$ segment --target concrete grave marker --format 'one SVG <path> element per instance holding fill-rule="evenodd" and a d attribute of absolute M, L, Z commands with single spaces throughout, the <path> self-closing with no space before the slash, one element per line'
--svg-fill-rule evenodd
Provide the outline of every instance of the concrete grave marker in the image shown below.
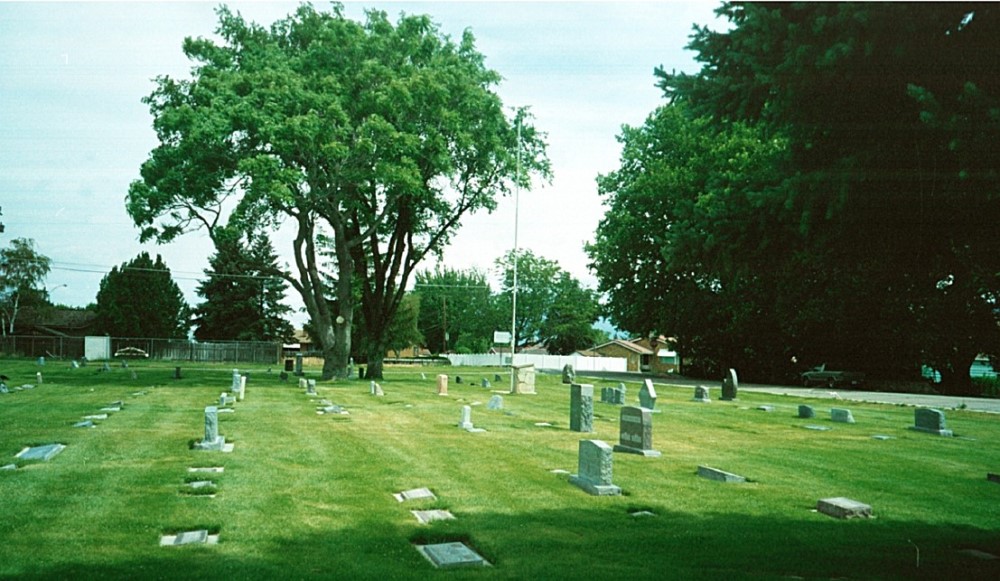
<path fill-rule="evenodd" d="M 1000 474 L 992 473 L 987 473 L 987 481 L 998 483 L 1000 483 Z"/>
<path fill-rule="evenodd" d="M 16 470 L 17 468 L 16 464 L 5 464 L 7 465 L 0 466 L 0 471 L 5 471 Z"/>
<path fill-rule="evenodd" d="M 316 390 L 316 379 L 307 379 L 307 390 L 306 395 L 317 395 Z"/>
<path fill-rule="evenodd" d="M 481 387 L 486 389 L 490 389 L 492 387 L 491 382 L 487 379 L 482 377 L 481 382 Z"/>
<path fill-rule="evenodd" d="M 65 449 L 66 445 L 56 443 L 45 445 L 25 448 L 14 457 L 23 460 L 36 460 L 47 461 Z"/>
<path fill-rule="evenodd" d="M 295 356 L 295 364 L 294 375 L 299 376 L 303 376 L 303 354 L 297 353 Z"/>
<path fill-rule="evenodd" d="M 231 389 L 229 390 L 236 395 L 239 400 L 239 393 L 241 385 L 241 377 L 239 373 L 238 369 L 233 369 Z"/>
<path fill-rule="evenodd" d="M 211 450 L 216 451 L 231 452 L 235 446 L 232 444 L 227 444 L 224 437 L 219 434 L 218 429 L 218 408 L 215 406 L 207 406 L 204 411 L 205 415 L 205 432 L 203 440 L 195 443 L 194 449 L 201 450 Z"/>
<path fill-rule="evenodd" d="M 465 405 L 462 409 L 460 423 L 459 421 L 458 427 L 462 429 L 469 430 L 473 428 L 473 424 L 471 420 L 471 406 Z"/>
<path fill-rule="evenodd" d="M 487 408 L 490 410 L 503 410 L 503 400 L 502 396 L 498 395 L 493 395 L 487 404 Z"/>
<path fill-rule="evenodd" d="M 660 457 L 662 452 L 652 449 L 652 413 L 650 409 L 632 406 L 621 407 L 620 418 L 620 442 L 613 447 L 613 451 L 642 455 L 648 457 Z"/>
<path fill-rule="evenodd" d="M 613 388 L 611 394 L 611 403 L 618 405 L 624 405 L 626 401 L 627 388 L 624 383 L 619 383 L 619 386 L 617 388 Z"/>
<path fill-rule="evenodd" d="M 798 418 L 809 419 L 815 417 L 815 411 L 811 406 L 802 404 L 798 406 Z"/>
<path fill-rule="evenodd" d="M 654 410 L 656 405 L 657 395 L 655 389 L 651 380 L 647 378 L 643 380 L 643 385 L 639 392 L 639 396 L 640 406 L 650 410 Z"/>
<path fill-rule="evenodd" d="M 455 377 L 455 383 L 456 385 L 460 385 L 462 384 L 462 380 L 461 376 L 457 375 Z"/>
<path fill-rule="evenodd" d="M 572 384 L 570 390 L 570 430 L 578 432 L 593 432 L 593 386 L 589 384 Z"/>
<path fill-rule="evenodd" d="M 422 524 L 426 524 L 434 521 L 445 520 L 453 520 L 455 519 L 454 515 L 447 510 L 414 510 L 410 513 Z"/>
<path fill-rule="evenodd" d="M 709 395 L 709 388 L 705 386 L 696 386 L 694 393 L 693 401 L 698 402 L 707 403 L 711 402 Z"/>
<path fill-rule="evenodd" d="M 572 364 L 565 364 L 562 370 L 562 384 L 574 384 L 576 376 L 575 371 Z"/>
<path fill-rule="evenodd" d="M 772 405 L 761 405 L 756 408 L 757 410 L 766 412 L 770 412 L 774 411 L 774 406 Z"/>
<path fill-rule="evenodd" d="M 444 374 L 439 374 L 437 377 L 437 394 L 440 396 L 448 396 L 448 375 Z"/>
<path fill-rule="evenodd" d="M 96 414 L 84 416 L 83 419 L 88 420 L 105 420 L 109 417 L 107 413 L 103 413 L 105 414 Z"/>
<path fill-rule="evenodd" d="M 494 379 L 495 382 L 499 382 L 502 381 L 502 378 L 500 374 L 495 374 Z"/>
<path fill-rule="evenodd" d="M 699 466 L 697 470 L 697 475 L 703 478 L 728 483 L 743 483 L 747 481 L 745 477 L 741 476 L 717 469 L 706 466 Z"/>
<path fill-rule="evenodd" d="M 830 498 L 818 500 L 816 509 L 820 512 L 836 518 L 846 519 L 855 518 L 868 518 L 872 516 L 872 509 L 869 505 L 850 499 L 842 497 Z"/>
<path fill-rule="evenodd" d="M 308 385 L 308 383 L 306 379 L 300 377 L 299 382 L 299 388 L 302 389 L 307 389 Z"/>
<path fill-rule="evenodd" d="M 419 488 L 417 489 L 412 489 L 393 494 L 394 498 L 399 502 L 414 500 L 436 500 L 437 497 L 427 488 Z"/>
<path fill-rule="evenodd" d="M 915 425 L 911 428 L 917 431 L 925 432 L 947 437 L 953 436 L 953 432 L 946 428 L 944 413 L 940 410 L 929 408 L 919 408 L 914 411 Z"/>
<path fill-rule="evenodd" d="M 579 445 L 579 459 L 578 474 L 570 476 L 570 482 L 592 495 L 603 496 L 621 495 L 621 488 L 612 483 L 613 465 L 612 447 L 600 440 L 580 440 Z"/>
<path fill-rule="evenodd" d="M 838 408 L 833 408 L 831 411 L 831 421 L 839 423 L 847 423 L 852 424 L 856 423 L 850 410 Z"/>
<path fill-rule="evenodd" d="M 88 419 L 89 420 L 84 420 L 73 424 L 73 427 L 80 428 L 95 428 L 96 426 L 93 421 Z"/>
<path fill-rule="evenodd" d="M 374 381 L 370 381 L 370 395 L 380 397 L 385 395 L 381 385 Z"/>
<path fill-rule="evenodd" d="M 181 368 L 180 366 L 176 366 L 174 372 L 174 376 L 172 377 L 176 380 L 178 380 L 182 379 Z M 107 366 L 106 362 L 104 366 Z"/>
<path fill-rule="evenodd" d="M 478 567 L 490 566 L 484 558 L 461 542 L 452 542 L 430 545 L 419 545 L 415 548 L 437 568 Z"/>
<path fill-rule="evenodd" d="M 422 372 L 420 373 L 422 381 L 427 379 L 426 373 Z"/>
<path fill-rule="evenodd" d="M 36 384 L 41 385 L 43 384 L 43 380 L 42 373 L 40 372 L 36 372 Z"/>
<path fill-rule="evenodd" d="M 224 467 L 214 466 L 216 467 L 190 467 L 186 470 L 190 473 L 220 473 L 224 472 Z"/>
<path fill-rule="evenodd" d="M 831 429 L 829 426 L 815 425 L 805 425 L 804 428 L 807 429 L 815 431 L 828 431 Z"/>
<path fill-rule="evenodd" d="M 737 399 L 738 391 L 738 379 L 735 369 L 730 368 L 723 380 L 722 385 L 722 390 L 721 399 L 724 401 L 732 401 Z"/>
<path fill-rule="evenodd" d="M 210 535 L 207 530 L 197 530 L 178 533 L 175 535 L 162 535 L 160 541 L 160 546 L 176 546 L 192 544 L 217 544 L 219 539 L 219 535 Z"/>
<path fill-rule="evenodd" d="M 512 394 L 535 394 L 535 368 L 534 363 L 512 367 L 515 378 Z"/>

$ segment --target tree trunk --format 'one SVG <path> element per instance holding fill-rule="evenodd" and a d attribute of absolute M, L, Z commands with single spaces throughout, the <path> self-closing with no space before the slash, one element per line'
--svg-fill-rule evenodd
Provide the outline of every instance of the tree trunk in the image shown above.
<path fill-rule="evenodd" d="M 370 343 L 367 355 L 367 367 L 366 378 L 375 379 L 384 379 L 383 373 L 384 361 L 386 350 L 383 346 L 384 342 L 379 340 L 375 340 Z"/>

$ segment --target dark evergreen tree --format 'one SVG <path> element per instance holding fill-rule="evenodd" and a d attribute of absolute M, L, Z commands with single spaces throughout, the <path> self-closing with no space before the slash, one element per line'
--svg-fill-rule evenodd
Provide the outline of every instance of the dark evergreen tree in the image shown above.
<path fill-rule="evenodd" d="M 146 251 L 132 260 L 112 269 L 101 281 L 96 302 L 97 326 L 100 332 L 119 337 L 158 338 L 186 338 L 190 325 L 190 311 L 177 284 L 173 281 L 169 270 L 158 254 L 154 262 Z"/>

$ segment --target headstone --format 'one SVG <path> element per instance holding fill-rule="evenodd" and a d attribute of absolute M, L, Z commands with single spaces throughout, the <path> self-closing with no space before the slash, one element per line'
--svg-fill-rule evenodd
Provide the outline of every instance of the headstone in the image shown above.
<path fill-rule="evenodd" d="M 606 387 L 601 387 L 601 403 L 610 403 L 610 388 Z"/>
<path fill-rule="evenodd" d="M 923 432 L 949 437 L 953 436 L 953 432 L 946 428 L 944 413 L 940 410 L 929 408 L 919 408 L 914 411 L 915 423 L 912 429 Z"/>
<path fill-rule="evenodd" d="M 436 500 L 437 497 L 427 488 L 419 488 L 417 489 L 412 489 L 396 493 L 392 496 L 399 502 L 414 500 Z"/>
<path fill-rule="evenodd" d="M 224 472 L 224 467 L 190 467 L 186 470 L 190 473 L 220 473 Z"/>
<path fill-rule="evenodd" d="M 455 519 L 454 515 L 447 510 L 414 510 L 410 511 L 421 524 L 426 524 L 434 521 L 443 520 L 453 520 Z"/>
<path fill-rule="evenodd" d="M 462 429 L 468 430 L 474 428 L 473 424 L 471 420 L 471 406 L 465 405 L 462 409 L 460 423 L 459 421 L 458 427 Z"/>
<path fill-rule="evenodd" d="M 1 466 L 0 465 L 0 470 L 5 470 L 3 471 L 12 470 L 16 470 L 17 468 L 16 464 L 10 463 L 12 464 L 8 464 Z"/>
<path fill-rule="evenodd" d="M 223 407 L 227 404 L 228 395 L 226 392 L 222 392 L 221 394 L 220 392 L 218 407 Z"/>
<path fill-rule="evenodd" d="M 722 389 L 721 400 L 726 401 L 732 401 L 737 399 L 738 389 L 738 381 L 735 369 L 730 368 L 723 380 Z"/>
<path fill-rule="evenodd" d="M 194 448 L 200 450 L 232 451 L 232 444 L 227 444 L 224 437 L 218 434 L 218 408 L 215 406 L 207 406 L 205 409 L 205 433 L 202 441 L 195 443 Z"/>
<path fill-rule="evenodd" d="M 462 379 L 460 375 L 456 375 L 455 378 L 455 384 L 458 385 L 462 384 Z"/>
<path fill-rule="evenodd" d="M 699 466 L 697 472 L 698 476 L 712 480 L 730 483 L 741 483 L 746 482 L 746 478 L 741 476 L 720 470 L 706 466 Z"/>
<path fill-rule="evenodd" d="M 101 371 L 104 372 L 110 372 L 110 367 L 107 361 L 102 364 L 102 368 Z M 181 368 L 177 367 L 175 371 L 175 379 L 179 379 L 179 369 Z"/>
<path fill-rule="evenodd" d="M 709 395 L 709 391 L 708 387 L 704 386 L 696 386 L 695 389 L 693 401 L 707 403 L 711 401 Z"/>
<path fill-rule="evenodd" d="M 613 389 L 612 394 L 612 399 L 611 403 L 618 405 L 625 405 L 626 401 L 627 387 L 621 382 L 617 388 Z"/>
<path fill-rule="evenodd" d="M 97 414 L 84 416 L 83 420 L 84 419 L 95 420 L 104 420 L 108 418 L 108 414 L 104 413 L 106 414 Z"/>
<path fill-rule="evenodd" d="M 492 410 L 503 410 L 503 400 L 502 396 L 498 395 L 493 395 L 490 399 L 487 405 L 487 409 Z"/>
<path fill-rule="evenodd" d="M 178 533 L 175 535 L 162 535 L 160 541 L 160 546 L 175 546 L 193 544 L 217 544 L 219 539 L 219 534 L 209 534 L 207 530 L 200 530 L 196 531 L 190 531 Z"/>
<path fill-rule="evenodd" d="M 307 379 L 307 395 L 317 395 L 316 390 L 316 379 Z"/>
<path fill-rule="evenodd" d="M 45 358 L 43 355 L 42 357 L 38 357 L 37 364 L 40 366 L 44 366 L 45 364 Z"/>
<path fill-rule="evenodd" d="M 815 418 L 815 411 L 811 406 L 802 404 L 798 406 L 798 417 L 804 419 Z"/>
<path fill-rule="evenodd" d="M 421 372 L 421 378 L 422 380 L 426 380 L 427 379 L 426 374 L 427 373 Z"/>
<path fill-rule="evenodd" d="M 364 366 L 359 366 L 358 371 L 358 378 L 361 379 L 365 379 L 366 375 L 366 371 Z M 351 377 L 351 373 L 349 370 L 348 377 L 349 378 Z"/>
<path fill-rule="evenodd" d="M 656 405 L 657 395 L 655 389 L 651 380 L 647 378 L 643 380 L 643 385 L 639 393 L 640 406 L 647 409 L 654 410 Z"/>
<path fill-rule="evenodd" d="M 815 431 L 828 431 L 831 429 L 829 426 L 815 425 L 805 425 L 804 428 L 807 429 Z"/>
<path fill-rule="evenodd" d="M 484 378 L 482 378 L 481 383 L 481 387 L 487 389 L 492 388 L 491 383 L 488 379 Z"/>
<path fill-rule="evenodd" d="M 42 374 L 39 370 L 39 372 L 36 372 L 36 383 L 39 385 L 43 384 L 43 379 Z M 44 358 L 39 358 L 43 361 L 42 365 L 44 365 Z"/>
<path fill-rule="evenodd" d="M 429 545 L 416 545 L 417 550 L 436 568 L 479 567 L 490 565 L 484 558 L 461 542 L 451 542 Z"/>
<path fill-rule="evenodd" d="M 290 358 L 286 358 L 284 361 L 284 371 L 287 372 L 293 372 L 294 370 L 294 360 Z"/>
<path fill-rule="evenodd" d="M 621 408 L 620 417 L 620 442 L 612 448 L 616 451 L 642 455 L 648 457 L 660 457 L 662 452 L 652 449 L 652 413 L 649 409 L 633 406 L 626 406 Z"/>
<path fill-rule="evenodd" d="M 570 413 L 570 430 L 578 432 L 593 432 L 593 386 L 589 384 L 571 384 Z"/>
<path fill-rule="evenodd" d="M 838 408 L 831 408 L 831 419 L 833 422 L 854 424 L 855 420 L 850 410 Z"/>
<path fill-rule="evenodd" d="M 176 366 L 174 372 L 174 376 L 172 377 L 176 380 L 178 380 L 182 379 L 181 371 L 181 367 L 180 366 Z"/>
<path fill-rule="evenodd" d="M 76 369 L 78 369 L 80 366 L 79 362 L 75 360 L 74 359 L 71 363 L 71 368 Z"/>
<path fill-rule="evenodd" d="M 498 382 L 502 381 L 502 378 L 500 374 L 495 374 L 494 379 L 494 381 Z"/>
<path fill-rule="evenodd" d="M 854 500 L 842 497 L 838 497 L 818 500 L 816 509 L 820 512 L 838 518 L 844 519 L 857 518 L 868 518 L 872 516 L 872 507 Z"/>
<path fill-rule="evenodd" d="M 238 401 L 243 401 L 245 397 L 245 390 L 247 383 L 248 379 L 248 375 L 240 375 L 240 383 L 238 397 Z"/>
<path fill-rule="evenodd" d="M 437 394 L 440 396 L 448 396 L 448 375 L 444 374 L 439 374 L 437 377 Z"/>
<path fill-rule="evenodd" d="M 230 391 L 238 396 L 238 392 L 240 387 L 240 375 L 238 369 L 233 369 L 231 388 Z"/>
<path fill-rule="evenodd" d="M 304 378 L 300 377 L 299 380 L 299 388 L 302 389 L 307 389 L 308 385 L 308 381 Z"/>
<path fill-rule="evenodd" d="M 36 460 L 47 461 L 65 449 L 66 445 L 56 443 L 45 445 L 25 448 L 14 457 L 23 460 Z"/>
<path fill-rule="evenodd" d="M 527 364 L 512 367 L 512 371 L 515 375 L 514 387 L 511 393 L 518 394 L 535 394 L 535 368 L 533 364 Z"/>
<path fill-rule="evenodd" d="M 294 374 L 297 376 L 303 376 L 303 356 L 300 352 L 295 355 L 295 369 Z"/>
<path fill-rule="evenodd" d="M 592 495 L 621 495 L 621 489 L 612 483 L 613 467 L 612 447 L 600 440 L 580 440 L 579 445 L 579 457 L 578 474 L 570 476 L 570 482 Z"/>
<path fill-rule="evenodd" d="M 576 376 L 574 368 L 572 364 L 565 364 L 562 370 L 562 384 L 574 384 Z"/>
<path fill-rule="evenodd" d="M 80 428 L 92 428 L 96 427 L 92 420 L 84 420 L 73 424 L 73 427 Z"/>

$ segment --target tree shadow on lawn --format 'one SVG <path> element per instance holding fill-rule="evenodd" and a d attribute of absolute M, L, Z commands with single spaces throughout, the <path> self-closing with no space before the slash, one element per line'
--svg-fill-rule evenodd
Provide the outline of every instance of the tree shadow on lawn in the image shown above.
<path fill-rule="evenodd" d="M 962 552 L 969 549 L 1000 554 L 1000 531 L 880 519 L 864 520 L 839 520 L 802 508 L 802 517 L 794 520 L 726 513 L 701 515 L 671 512 L 652 506 L 629 506 L 626 499 L 586 499 L 591 507 L 520 514 L 465 514 L 453 507 L 457 520 L 401 526 L 396 523 L 373 521 L 351 528 L 326 531 L 305 531 L 257 541 L 221 531 L 220 546 L 156 547 L 158 538 L 136 539 L 144 556 L 115 564 L 65 563 L 49 566 L 39 563 L 29 571 L 15 575 L 0 572 L 0 578 L 35 579 L 373 579 L 424 579 L 436 571 L 414 548 L 413 544 L 464 541 L 494 565 L 487 569 L 440 571 L 451 579 L 733 579 L 808 578 L 895 579 L 931 578 L 1000 579 L 1000 560 L 988 560 Z M 639 508 L 651 510 L 656 516 L 631 516 Z M 289 532 L 301 527 L 289 522 Z"/>

